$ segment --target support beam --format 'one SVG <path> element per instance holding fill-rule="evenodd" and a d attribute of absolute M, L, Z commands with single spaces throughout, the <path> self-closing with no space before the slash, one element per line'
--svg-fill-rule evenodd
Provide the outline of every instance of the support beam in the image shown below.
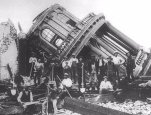
<path fill-rule="evenodd" d="M 110 39 L 114 41 L 125 49 L 130 52 L 133 52 L 134 50 L 125 44 L 114 36 L 110 33 L 108 32 L 107 32 L 104 34 L 110 38 Z"/>
<path fill-rule="evenodd" d="M 123 47 L 123 45 L 118 44 L 116 41 L 112 40 L 109 36 L 105 35 L 104 36 L 108 41 L 109 39 L 109 43 L 112 43 L 116 45 L 116 48 L 118 48 L 122 51 L 120 52 L 123 52 L 123 54 L 127 54 L 125 53 L 129 51 Z"/>
<path fill-rule="evenodd" d="M 112 54 L 114 53 L 114 50 L 111 48 L 109 48 L 111 47 L 105 44 L 105 43 L 100 40 L 100 38 L 96 38 L 96 41 L 102 46 L 109 52 Z"/>
<path fill-rule="evenodd" d="M 106 24 L 110 32 L 116 37 L 121 40 L 126 44 L 130 46 L 132 48 L 137 52 L 138 52 L 138 51 L 140 47 L 141 46 L 134 41 L 122 33 L 114 27 L 108 22 L 106 22 Z"/>
<path fill-rule="evenodd" d="M 89 45 L 89 46 L 93 52 L 94 52 L 99 55 L 102 55 L 103 58 L 107 58 L 108 56 L 109 51 L 108 53 L 107 51 L 105 52 L 104 52 L 101 50 L 97 48 L 90 44 Z"/>
<path fill-rule="evenodd" d="M 102 40 L 105 44 L 107 44 L 111 47 L 116 51 L 118 51 L 121 56 L 125 58 L 126 58 L 126 52 L 123 52 L 125 51 L 121 49 L 121 46 L 117 46 L 119 45 L 115 43 L 110 41 L 107 37 L 108 36 L 104 36 L 103 35 Z"/>

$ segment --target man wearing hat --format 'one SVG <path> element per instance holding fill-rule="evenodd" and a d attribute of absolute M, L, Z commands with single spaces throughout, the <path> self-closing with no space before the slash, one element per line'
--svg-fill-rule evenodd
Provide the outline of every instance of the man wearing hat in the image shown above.
<path fill-rule="evenodd" d="M 113 55 L 115 55 L 111 58 L 113 58 L 113 61 L 115 65 L 119 65 L 124 63 L 126 61 L 121 57 L 119 56 L 119 52 L 115 51 Z"/>
<path fill-rule="evenodd" d="M 41 59 L 37 59 L 39 60 L 35 63 L 34 68 L 35 72 L 34 81 L 35 85 L 39 84 L 38 85 L 40 84 L 41 76 L 43 75 L 44 69 L 44 63 L 42 63 Z M 38 84 L 37 82 L 38 80 Z"/>
<path fill-rule="evenodd" d="M 119 53 L 120 52 L 116 51 L 115 50 L 113 58 L 113 62 L 115 66 L 116 72 L 116 76 L 118 79 L 119 82 L 120 80 L 119 74 L 120 70 L 120 65 L 122 65 L 125 61 L 120 55 L 119 57 Z"/>
<path fill-rule="evenodd" d="M 103 80 L 103 76 L 105 75 L 105 62 L 102 56 L 103 55 L 100 55 L 98 61 L 97 65 L 98 69 L 98 84 L 101 84 L 99 83 Z"/>
<path fill-rule="evenodd" d="M 132 79 L 132 82 L 134 80 L 133 69 L 134 69 L 136 65 L 135 66 L 135 62 L 130 53 L 131 52 L 127 52 L 126 55 L 127 56 L 126 63 L 126 68 L 127 76 L 130 83 Z"/>
<path fill-rule="evenodd" d="M 29 63 L 31 64 L 30 67 L 30 75 L 29 75 L 32 79 L 34 76 L 33 77 L 34 70 L 34 66 L 37 61 L 37 59 L 34 52 L 33 53 L 32 51 L 31 56 L 29 59 Z"/>
<path fill-rule="evenodd" d="M 32 102 L 33 100 L 33 96 L 31 91 L 30 91 L 28 86 L 24 86 L 23 91 L 20 92 L 18 98 L 17 99 L 19 103 Z"/>
<path fill-rule="evenodd" d="M 71 75 L 71 66 L 69 60 L 67 58 L 66 56 L 63 62 L 62 61 L 63 73 L 67 73 Z"/>
<path fill-rule="evenodd" d="M 24 113 L 29 114 L 29 115 L 35 112 L 34 109 L 35 111 L 35 105 L 33 104 L 29 105 L 31 104 L 27 105 L 29 104 L 26 104 L 33 101 L 33 97 L 32 90 L 31 92 L 28 86 L 24 86 L 23 90 L 20 92 L 18 97 L 17 100 L 21 105 L 22 103 L 22 105 L 25 109 Z"/>
<path fill-rule="evenodd" d="M 108 93 L 108 92 L 113 90 L 113 87 L 110 81 L 109 82 L 107 76 L 102 77 L 105 79 L 100 83 L 100 94 L 104 94 Z"/>
<path fill-rule="evenodd" d="M 110 82 L 111 80 L 111 83 L 115 85 L 116 83 L 116 77 L 115 73 L 116 71 L 114 63 L 112 61 L 113 59 L 110 55 L 107 59 L 108 61 L 105 65 L 106 74 L 109 80 Z"/>

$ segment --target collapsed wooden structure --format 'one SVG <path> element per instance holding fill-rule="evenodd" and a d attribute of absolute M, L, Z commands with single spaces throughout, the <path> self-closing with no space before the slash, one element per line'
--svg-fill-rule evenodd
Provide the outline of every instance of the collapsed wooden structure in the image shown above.
<path fill-rule="evenodd" d="M 104 15 L 102 14 L 97 15 L 93 13 L 88 14 L 82 21 L 78 19 L 65 9 L 61 5 L 56 4 L 48 8 L 42 12 L 33 20 L 33 24 L 26 36 L 19 36 L 20 39 L 16 41 L 18 50 L 18 75 L 27 75 L 29 70 L 28 66 L 29 58 L 32 52 L 46 59 L 52 61 L 50 62 L 61 64 L 65 57 L 70 58 L 73 53 L 78 57 L 82 56 L 85 59 L 89 58 L 92 54 L 97 56 L 101 55 L 105 58 L 112 56 L 115 51 L 118 51 L 121 57 L 125 59 L 127 58 L 126 53 L 130 52 L 132 56 L 136 57 L 135 60 L 136 68 L 135 66 L 134 73 L 135 77 L 146 76 L 151 76 L 150 66 L 151 68 L 151 54 L 143 50 L 141 46 L 131 39 L 122 33 L 113 26 L 106 20 Z M 94 114 L 100 114 L 100 113 L 104 115 L 108 114 L 113 114 L 114 111 L 115 115 L 121 114 L 126 115 L 128 114 L 93 105 L 75 99 L 65 98 L 65 108 L 84 114 L 88 114 L 88 110 L 90 115 Z"/>
<path fill-rule="evenodd" d="M 121 57 L 125 59 L 127 58 L 126 53 L 130 52 L 132 56 L 136 57 L 135 62 L 136 66 L 134 70 L 134 76 L 137 77 L 141 75 L 146 76 L 146 75 L 150 76 L 150 54 L 143 50 L 141 46 L 118 30 L 108 22 L 103 14 L 96 15 L 93 13 L 91 13 L 82 20 L 78 19 L 61 6 L 57 4 L 56 4 L 48 8 L 41 13 L 33 20 L 33 24 L 29 31 L 27 35 L 27 44 L 28 48 L 27 50 L 27 54 L 29 53 L 31 49 L 35 50 L 37 49 L 46 53 L 46 58 L 50 57 L 51 54 L 53 58 L 53 59 L 58 61 L 60 63 L 64 60 L 65 56 L 69 58 L 72 54 L 75 54 L 78 58 L 78 56 L 82 56 L 84 58 L 90 57 L 90 55 L 101 55 L 105 58 L 109 57 L 107 56 L 112 56 L 115 51 L 118 51 Z"/>

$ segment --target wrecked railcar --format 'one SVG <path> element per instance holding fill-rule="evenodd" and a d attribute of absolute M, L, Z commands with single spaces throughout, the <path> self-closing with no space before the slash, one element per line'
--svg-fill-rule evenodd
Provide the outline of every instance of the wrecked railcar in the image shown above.
<path fill-rule="evenodd" d="M 135 57 L 136 69 L 135 67 L 134 74 L 135 76 L 146 75 L 150 67 L 150 63 L 148 63 L 150 59 L 149 53 L 145 52 L 141 46 L 118 30 L 108 22 L 103 14 L 96 15 L 93 13 L 88 14 L 82 21 L 78 19 L 61 6 L 57 4 L 56 4 L 48 8 L 41 13 L 33 20 L 33 24 L 28 33 L 27 36 L 28 54 L 31 50 L 32 49 L 38 51 L 44 51 L 46 55 L 46 58 L 50 57 L 56 60 L 60 63 L 63 61 L 64 57 L 68 57 L 68 58 L 73 54 L 75 54 L 78 58 L 78 56 L 82 56 L 86 58 L 90 57 L 90 55 L 101 55 L 105 58 L 109 57 L 107 56 L 112 56 L 115 51 L 118 51 L 121 56 L 125 59 L 127 58 L 126 53 L 129 52 Z"/>

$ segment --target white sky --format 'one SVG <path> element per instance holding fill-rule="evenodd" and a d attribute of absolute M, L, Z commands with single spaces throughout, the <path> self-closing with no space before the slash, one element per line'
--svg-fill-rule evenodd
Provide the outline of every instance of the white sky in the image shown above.
<path fill-rule="evenodd" d="M 55 3 L 57 3 L 61 5 L 67 9 L 70 12 L 80 19 L 84 18 L 88 13 L 93 12 L 96 14 L 103 13 L 108 21 L 115 27 L 122 32 L 141 45 L 147 47 L 147 48 L 151 47 L 151 28 L 150 30 L 151 24 L 151 1 L 149 0 L 0 0 L 0 22 L 7 21 L 8 18 L 10 18 L 18 29 L 17 24 L 19 21 L 25 33 L 26 31 L 27 33 L 32 24 L 32 21 L 35 17 L 37 15 L 51 5 Z"/>

